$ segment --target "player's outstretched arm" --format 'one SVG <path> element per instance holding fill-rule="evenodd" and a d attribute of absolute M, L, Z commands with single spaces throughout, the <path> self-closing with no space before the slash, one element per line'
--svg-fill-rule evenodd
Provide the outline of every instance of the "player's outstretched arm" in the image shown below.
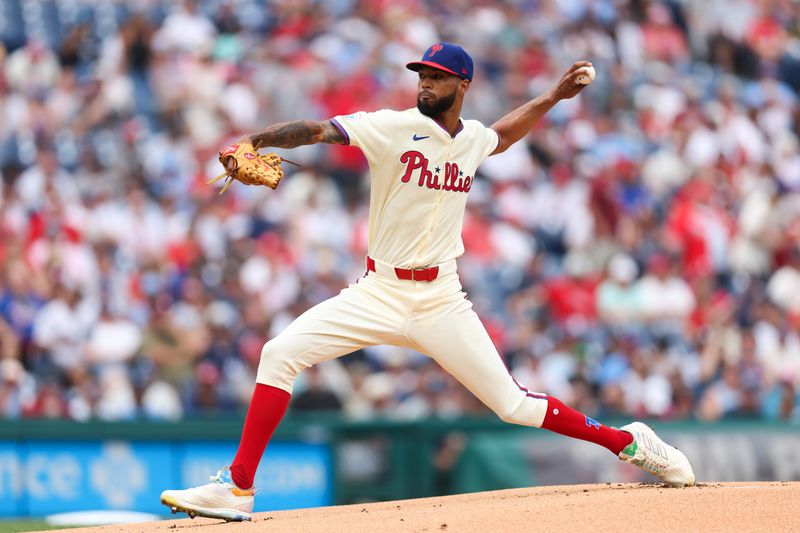
<path fill-rule="evenodd" d="M 347 141 L 342 132 L 329 121 L 298 120 L 275 124 L 260 132 L 242 136 L 238 141 L 246 141 L 258 147 L 293 148 L 300 146 L 321 143 L 345 145 Z"/>
<path fill-rule="evenodd" d="M 241 136 L 236 143 L 223 148 L 219 154 L 219 160 L 225 169 L 223 173 L 208 182 L 212 183 L 225 178 L 225 184 L 219 194 L 223 194 L 235 180 L 248 185 L 264 185 L 272 189 L 276 188 L 284 175 L 281 164 L 285 162 L 298 165 L 273 153 L 264 155 L 258 153 L 257 149 L 270 147 L 285 148 L 294 148 L 300 146 L 320 143 L 339 144 L 347 144 L 346 135 L 330 121 L 299 120 L 275 124 L 260 132 Z"/>
<path fill-rule="evenodd" d="M 560 80 L 552 89 L 512 111 L 494 123 L 491 128 L 498 133 L 499 143 L 492 155 L 504 152 L 509 147 L 527 135 L 532 128 L 541 118 L 548 111 L 560 100 L 572 98 L 587 86 L 578 83 L 577 79 L 583 72 L 578 69 L 592 65 L 587 61 L 580 61 L 573 64 L 564 74 Z"/>

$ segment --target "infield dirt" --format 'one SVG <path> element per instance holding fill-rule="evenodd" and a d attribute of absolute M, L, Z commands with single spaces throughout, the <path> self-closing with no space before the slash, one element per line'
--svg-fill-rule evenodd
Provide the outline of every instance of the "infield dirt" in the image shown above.
<path fill-rule="evenodd" d="M 252 522 L 226 524 L 222 521 L 206 519 L 172 519 L 156 522 L 64 530 L 73 533 L 148 532 L 221 533 L 245 532 L 322 533 L 465 532 L 469 533 L 541 531 L 546 532 L 697 532 L 735 532 L 752 531 L 777 532 L 800 531 L 800 482 L 743 482 L 739 483 L 704 483 L 694 487 L 677 489 L 654 484 L 617 484 L 538 487 L 420 499 L 263 513 L 257 514 Z"/>

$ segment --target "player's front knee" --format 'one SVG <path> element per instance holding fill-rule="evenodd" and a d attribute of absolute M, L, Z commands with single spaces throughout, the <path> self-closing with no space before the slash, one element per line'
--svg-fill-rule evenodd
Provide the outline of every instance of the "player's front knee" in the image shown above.
<path fill-rule="evenodd" d="M 266 343 L 262 349 L 257 375 L 257 382 L 277 386 L 291 386 L 296 378 L 303 368 L 294 358 L 291 349 L 278 337 Z"/>

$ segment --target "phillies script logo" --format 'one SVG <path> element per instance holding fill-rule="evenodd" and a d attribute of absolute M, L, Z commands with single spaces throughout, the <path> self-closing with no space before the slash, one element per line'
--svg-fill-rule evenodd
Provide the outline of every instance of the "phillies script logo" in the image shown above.
<path fill-rule="evenodd" d="M 443 45 L 438 43 L 432 46 L 429 53 L 428 57 L 433 57 L 437 52 L 442 50 L 443 49 Z"/>
<path fill-rule="evenodd" d="M 444 165 L 444 175 L 441 183 L 439 182 L 441 168 L 437 167 L 433 173 L 428 168 L 429 161 L 423 154 L 418 151 L 411 150 L 402 154 L 400 158 L 400 162 L 406 164 L 405 172 L 401 178 L 401 182 L 406 183 L 410 181 L 414 173 L 418 170 L 418 186 L 421 187 L 425 186 L 430 189 L 469 193 L 471 187 L 473 178 L 469 176 L 465 176 L 456 163 L 446 162 Z"/>

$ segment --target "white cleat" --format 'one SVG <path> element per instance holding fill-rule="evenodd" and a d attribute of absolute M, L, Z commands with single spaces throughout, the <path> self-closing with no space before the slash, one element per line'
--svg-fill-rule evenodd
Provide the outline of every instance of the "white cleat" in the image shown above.
<path fill-rule="evenodd" d="M 221 519 L 228 521 L 250 521 L 252 517 L 255 489 L 240 489 L 232 482 L 227 466 L 209 478 L 212 482 L 201 486 L 184 490 L 166 490 L 161 493 L 160 499 L 161 503 L 169 507 L 172 513 L 185 512 L 192 520 L 196 516 Z"/>
<path fill-rule="evenodd" d="M 657 476 L 660 480 L 674 487 L 692 486 L 695 482 L 695 476 L 688 460 L 685 455 L 676 448 L 666 443 L 648 426 L 640 422 L 634 422 L 619 429 L 633 435 L 633 442 L 620 452 L 619 458 Z"/>

